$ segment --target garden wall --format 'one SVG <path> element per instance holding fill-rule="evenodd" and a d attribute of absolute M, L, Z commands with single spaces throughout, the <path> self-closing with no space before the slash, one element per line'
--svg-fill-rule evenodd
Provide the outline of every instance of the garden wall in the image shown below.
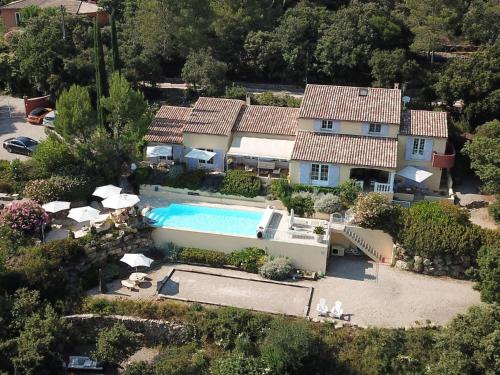
<path fill-rule="evenodd" d="M 140 185 L 140 195 L 149 198 L 162 198 L 179 202 L 188 202 L 199 201 L 211 203 L 234 205 L 239 205 L 264 208 L 268 206 L 272 206 L 278 209 L 282 210 L 286 209 L 279 200 L 273 200 L 271 201 L 262 196 L 251 198 L 240 196 L 230 195 L 226 195 L 219 193 L 215 193 L 199 190 L 192 190 L 180 188 L 175 188 L 166 186 L 150 185 Z"/>
<path fill-rule="evenodd" d="M 150 230 L 147 230 L 134 233 L 125 233 L 121 231 L 115 234 L 109 233 L 98 239 L 90 240 L 84 247 L 86 255 L 81 262 L 74 266 L 75 273 L 81 273 L 88 270 L 93 267 L 97 266 L 104 265 L 109 257 L 120 258 L 126 253 L 134 253 L 143 252 L 154 249 L 154 244 L 152 240 Z"/>
<path fill-rule="evenodd" d="M 84 341 L 94 342 L 96 338 L 102 329 L 109 328 L 118 323 L 124 324 L 127 329 L 133 332 L 141 335 L 141 340 L 145 346 L 155 346 L 161 344 L 174 344 L 178 345 L 186 343 L 192 340 L 193 336 L 193 331 L 190 326 L 185 325 L 162 320 L 157 320 L 118 315 L 108 315 L 104 316 L 96 314 L 82 314 L 78 315 L 64 316 L 80 334 Z"/>
<path fill-rule="evenodd" d="M 257 247 L 265 250 L 268 254 L 276 256 L 285 256 L 291 258 L 295 266 L 300 269 L 311 271 L 318 271 L 325 272 L 327 263 L 327 246 L 319 244 L 309 244 L 275 241 L 246 237 L 242 237 L 229 235 L 209 233 L 167 228 L 157 228 L 152 233 L 152 237 L 156 247 L 160 248 L 165 246 L 170 242 L 182 247 L 190 247 L 221 251 L 227 253 L 247 247 Z"/>

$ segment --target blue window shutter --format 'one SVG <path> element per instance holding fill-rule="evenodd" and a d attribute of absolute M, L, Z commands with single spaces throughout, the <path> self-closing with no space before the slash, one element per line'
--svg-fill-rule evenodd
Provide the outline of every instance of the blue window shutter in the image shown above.
<path fill-rule="evenodd" d="M 381 124 L 381 131 L 380 135 L 386 137 L 389 135 L 389 126 L 391 125 L 385 124 Z"/>
<path fill-rule="evenodd" d="M 302 184 L 309 185 L 310 183 L 310 178 L 311 166 L 309 163 L 301 162 L 300 167 L 300 183 Z"/>
<path fill-rule="evenodd" d="M 183 159 L 183 146 L 177 145 L 173 145 L 173 159 L 176 161 L 182 161 Z"/>
<path fill-rule="evenodd" d="M 429 161 L 433 160 L 432 159 L 433 143 L 433 139 L 427 138 L 425 139 L 424 152 L 424 160 Z"/>
<path fill-rule="evenodd" d="M 328 174 L 328 186 L 330 186 L 335 187 L 339 185 L 340 169 L 340 167 L 336 165 L 330 164 L 327 166 L 329 167 Z"/>
<path fill-rule="evenodd" d="M 198 168 L 198 161 L 197 159 L 189 158 L 185 158 L 185 160 L 187 167 L 188 170 L 193 170 Z M 186 151 L 185 155 L 191 151 L 193 149 L 191 148 L 187 148 Z"/>
<path fill-rule="evenodd" d="M 321 132 L 322 130 L 321 131 L 322 120 L 314 120 L 314 131 L 317 132 Z"/>
<path fill-rule="evenodd" d="M 213 156 L 214 163 L 213 167 L 218 170 L 223 171 L 224 169 L 224 152 L 220 150 L 214 150 L 215 153 L 216 151 L 216 155 Z"/>
<path fill-rule="evenodd" d="M 412 155 L 413 143 L 414 139 L 411 137 L 409 137 L 406 142 L 405 149 L 405 160 L 411 160 L 413 159 Z"/>
<path fill-rule="evenodd" d="M 368 135 L 369 133 L 369 123 L 364 122 L 363 124 L 362 122 L 362 134 L 364 135 Z"/>
<path fill-rule="evenodd" d="M 340 128 L 341 122 L 336 120 L 333 121 L 333 125 L 332 132 L 335 133 L 340 133 Z"/>

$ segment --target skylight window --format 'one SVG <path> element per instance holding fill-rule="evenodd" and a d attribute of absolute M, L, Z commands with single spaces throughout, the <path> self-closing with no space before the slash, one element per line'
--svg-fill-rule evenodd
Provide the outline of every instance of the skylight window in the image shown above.
<path fill-rule="evenodd" d="M 368 96 L 368 89 L 364 88 L 360 88 L 359 91 L 359 96 L 363 96 L 364 97 Z"/>

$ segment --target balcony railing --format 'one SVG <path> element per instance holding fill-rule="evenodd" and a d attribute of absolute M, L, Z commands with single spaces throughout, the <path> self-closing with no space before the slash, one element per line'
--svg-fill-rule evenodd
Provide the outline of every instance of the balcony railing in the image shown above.
<path fill-rule="evenodd" d="M 391 184 L 385 183 L 381 183 L 375 182 L 374 185 L 374 192 L 385 193 L 390 193 L 392 192 L 392 188 Z"/>
<path fill-rule="evenodd" d="M 445 169 L 454 167 L 455 155 L 455 150 L 452 144 L 451 143 L 447 143 L 445 154 L 440 154 L 436 152 L 433 152 L 432 157 L 432 166 L 437 168 L 441 168 Z"/>

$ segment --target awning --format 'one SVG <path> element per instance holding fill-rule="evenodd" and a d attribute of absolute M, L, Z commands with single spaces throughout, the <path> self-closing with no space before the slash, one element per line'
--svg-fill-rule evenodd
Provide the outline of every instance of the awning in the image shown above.
<path fill-rule="evenodd" d="M 147 147 L 146 156 L 149 157 L 159 157 L 163 156 L 167 157 L 172 155 L 172 147 L 170 146 L 164 145 L 166 146 L 149 146 Z"/>
<path fill-rule="evenodd" d="M 403 168 L 403 169 L 396 173 L 398 175 L 416 182 L 420 183 L 422 182 L 431 176 L 432 176 L 432 173 L 422 169 L 415 167 L 411 166 L 407 166 Z"/>
<path fill-rule="evenodd" d="M 192 149 L 192 150 L 188 152 L 185 156 L 187 158 L 202 160 L 207 161 L 213 158 L 216 154 L 215 152 L 197 149 Z"/>
<path fill-rule="evenodd" d="M 240 156 L 247 156 L 264 158 L 273 159 L 290 160 L 292 153 L 294 144 L 294 140 L 276 139 L 262 138 L 242 136 L 235 136 L 227 155 Z"/>

